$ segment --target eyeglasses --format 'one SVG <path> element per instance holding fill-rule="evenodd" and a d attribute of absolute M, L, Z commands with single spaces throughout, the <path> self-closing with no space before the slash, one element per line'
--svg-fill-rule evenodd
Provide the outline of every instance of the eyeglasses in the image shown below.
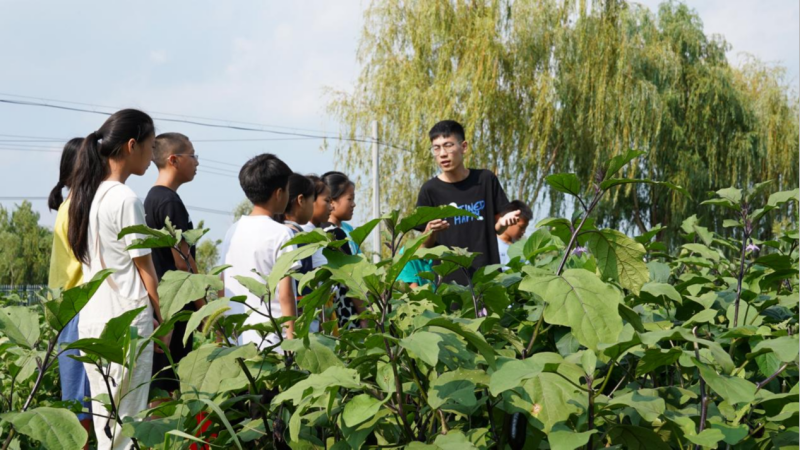
<path fill-rule="evenodd" d="M 195 153 L 193 154 L 175 154 L 172 156 L 185 156 L 190 157 L 196 160 L 197 161 L 199 161 L 199 155 Z"/>
<path fill-rule="evenodd" d="M 440 146 L 438 145 L 432 146 L 430 149 L 433 156 L 437 156 L 440 152 L 444 151 L 448 154 L 454 154 L 458 149 L 459 145 L 453 142 L 446 142 Z"/>

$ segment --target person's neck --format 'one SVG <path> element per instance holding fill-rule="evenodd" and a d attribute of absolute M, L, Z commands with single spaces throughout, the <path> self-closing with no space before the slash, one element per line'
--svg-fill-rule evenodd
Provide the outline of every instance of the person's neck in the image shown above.
<path fill-rule="evenodd" d="M 341 227 L 342 221 L 342 220 L 337 217 L 335 217 L 331 215 L 329 218 L 330 223 L 334 224 L 337 227 Z"/>
<path fill-rule="evenodd" d="M 267 216 L 273 219 L 276 214 L 276 209 L 273 205 L 269 204 L 265 204 L 261 205 L 254 205 L 252 210 L 249 216 Z"/>
<path fill-rule="evenodd" d="M 109 174 L 104 181 L 113 181 L 118 182 L 124 184 L 131 174 L 129 170 L 124 163 L 111 159 L 109 162 Z"/>
<path fill-rule="evenodd" d="M 443 172 L 439 175 L 439 179 L 445 182 L 450 183 L 456 183 L 464 180 L 470 175 L 470 170 L 463 165 L 460 166 L 451 171 L 447 171 Z"/>
<path fill-rule="evenodd" d="M 154 186 L 161 186 L 166 187 L 175 192 L 177 192 L 178 189 L 183 183 L 178 180 L 174 173 L 164 170 L 160 170 L 156 181 Z"/>
<path fill-rule="evenodd" d="M 514 243 L 512 239 L 504 233 L 498 236 L 504 242 L 510 245 Z"/>
<path fill-rule="evenodd" d="M 307 220 L 305 223 L 301 223 L 299 219 L 295 216 L 288 214 L 286 214 L 285 217 L 285 221 L 294 223 L 295 224 L 300 225 L 304 225 L 304 224 L 309 222 Z"/>

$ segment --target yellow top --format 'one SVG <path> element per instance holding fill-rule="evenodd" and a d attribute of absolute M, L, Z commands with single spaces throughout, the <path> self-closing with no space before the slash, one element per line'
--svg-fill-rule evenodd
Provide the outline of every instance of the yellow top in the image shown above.
<path fill-rule="evenodd" d="M 83 284 L 82 264 L 76 258 L 70 246 L 68 239 L 68 213 L 70 200 L 68 197 L 60 206 L 57 213 L 54 229 L 54 238 L 51 256 L 49 278 L 49 286 L 51 289 L 62 288 L 65 290 Z"/>

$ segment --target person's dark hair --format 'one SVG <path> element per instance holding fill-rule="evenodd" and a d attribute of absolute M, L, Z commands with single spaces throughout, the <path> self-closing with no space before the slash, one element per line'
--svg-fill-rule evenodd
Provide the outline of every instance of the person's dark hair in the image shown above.
<path fill-rule="evenodd" d="M 455 136 L 460 141 L 465 141 L 465 132 L 463 126 L 459 123 L 453 120 L 443 120 L 434 125 L 429 132 L 429 137 L 431 141 L 441 137 L 448 138 L 446 137 Z"/>
<path fill-rule="evenodd" d="M 510 202 L 504 207 L 500 209 L 499 213 L 500 217 L 510 212 L 519 210 L 521 212 L 520 217 L 525 219 L 531 221 L 533 217 L 532 212 L 529 206 L 525 203 L 519 200 L 514 200 Z"/>
<path fill-rule="evenodd" d="M 288 186 L 289 201 L 286 212 L 291 213 L 296 204 L 297 198 L 301 195 L 314 201 L 316 198 L 316 194 L 314 182 L 307 177 L 299 174 L 293 174 L 289 177 Z"/>
<path fill-rule="evenodd" d="M 343 172 L 331 171 L 322 175 L 321 178 L 330 189 L 331 193 L 331 199 L 335 200 L 344 195 L 350 186 L 356 186 Z"/>
<path fill-rule="evenodd" d="M 63 196 L 62 192 L 63 188 L 71 186 L 71 178 L 78 152 L 83 142 L 83 138 L 73 138 L 66 143 L 63 149 L 61 157 L 58 182 L 51 191 L 48 200 L 48 206 L 50 210 L 57 210 L 63 202 Z"/>
<path fill-rule="evenodd" d="M 155 145 L 153 153 L 153 161 L 159 169 L 164 167 L 169 156 L 176 154 L 180 154 L 188 152 L 190 144 L 190 141 L 188 137 L 180 133 L 174 132 L 169 132 L 158 135 L 155 140 Z"/>
<path fill-rule="evenodd" d="M 69 210 L 69 223 L 68 236 L 70 245 L 77 259 L 83 262 L 88 262 L 88 232 L 91 206 L 99 186 L 109 175 L 108 160 L 119 158 L 124 145 L 132 139 L 138 142 L 142 142 L 155 134 L 155 128 L 152 118 L 141 110 L 125 109 L 112 114 L 97 131 L 90 133 L 84 140 L 78 152 L 74 170 L 70 181 L 71 199 Z"/>
<path fill-rule="evenodd" d="M 289 167 L 281 160 L 272 154 L 262 154 L 250 159 L 241 169 L 239 175 L 240 184 L 247 198 L 254 204 L 262 204 L 268 201 L 276 190 L 280 188 L 286 189 L 289 178 L 293 173 Z"/>
<path fill-rule="evenodd" d="M 325 189 L 329 186 L 318 176 L 314 174 L 310 174 L 306 176 L 314 185 L 315 193 L 315 199 L 324 193 Z"/>

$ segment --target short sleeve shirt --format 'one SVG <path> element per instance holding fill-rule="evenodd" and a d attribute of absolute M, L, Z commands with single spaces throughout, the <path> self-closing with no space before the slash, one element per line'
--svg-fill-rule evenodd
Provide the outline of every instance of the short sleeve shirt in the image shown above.
<path fill-rule="evenodd" d="M 88 251 L 90 262 L 83 265 L 84 283 L 89 281 L 103 268 L 100 259 L 101 254 L 107 268 L 117 270 L 110 276 L 119 289 L 119 295 L 131 299 L 141 299 L 148 294 L 135 265 L 132 259 L 150 254 L 150 249 L 127 249 L 135 240 L 145 238 L 140 234 L 129 234 L 118 240 L 119 232 L 129 226 L 145 224 L 145 214 L 143 204 L 130 187 L 115 181 L 104 181 L 100 185 L 91 206 L 88 236 Z"/>
<path fill-rule="evenodd" d="M 147 226 L 156 229 L 164 229 L 167 217 L 174 227 L 183 231 L 194 229 L 190 216 L 179 195 L 170 188 L 163 186 L 153 186 L 144 201 Z M 158 279 L 161 280 L 164 274 L 168 271 L 177 269 L 171 248 L 158 248 L 153 250 L 153 261 Z M 190 249 L 191 256 L 195 258 L 196 254 L 194 245 Z"/>
<path fill-rule="evenodd" d="M 59 206 L 57 213 L 53 236 L 54 238 L 51 255 L 49 278 L 48 284 L 51 289 L 61 288 L 65 290 L 76 286 L 83 283 L 82 265 L 76 258 L 69 243 L 68 236 L 68 214 L 70 201 L 69 198 Z"/>
<path fill-rule="evenodd" d="M 252 270 L 254 269 L 266 277 L 271 273 L 276 262 L 281 255 L 293 250 L 294 246 L 283 247 L 294 235 L 289 228 L 267 216 L 242 216 L 228 231 L 223 242 L 222 249 L 223 263 L 232 265 L 223 272 L 226 297 L 247 296 L 246 304 L 267 315 L 267 307 L 235 279 L 236 276 L 250 277 L 263 282 Z M 271 312 L 276 318 L 284 315 L 275 289 L 270 304 Z M 259 344 L 261 340 L 257 332 L 250 330 L 242 333 L 242 341 Z M 231 314 L 244 313 L 250 310 L 239 304 L 231 303 Z M 263 316 L 252 313 L 245 323 L 256 323 L 265 321 Z M 277 342 L 277 337 L 275 337 L 264 344 Z M 299 268 L 297 261 L 292 268 Z"/>
<path fill-rule="evenodd" d="M 465 248 L 471 252 L 477 253 L 470 271 L 470 276 L 480 267 L 500 263 L 495 228 L 496 216 L 509 202 L 496 176 L 491 171 L 480 169 L 470 169 L 469 175 L 463 180 L 456 183 L 448 183 L 435 176 L 423 185 L 418 196 L 417 206 L 436 206 L 451 205 L 469 211 L 478 217 L 455 217 L 447 219 L 451 227 L 437 234 L 437 245 Z M 465 286 L 469 282 L 461 270 L 446 277 L 444 281 L 454 281 Z"/>

